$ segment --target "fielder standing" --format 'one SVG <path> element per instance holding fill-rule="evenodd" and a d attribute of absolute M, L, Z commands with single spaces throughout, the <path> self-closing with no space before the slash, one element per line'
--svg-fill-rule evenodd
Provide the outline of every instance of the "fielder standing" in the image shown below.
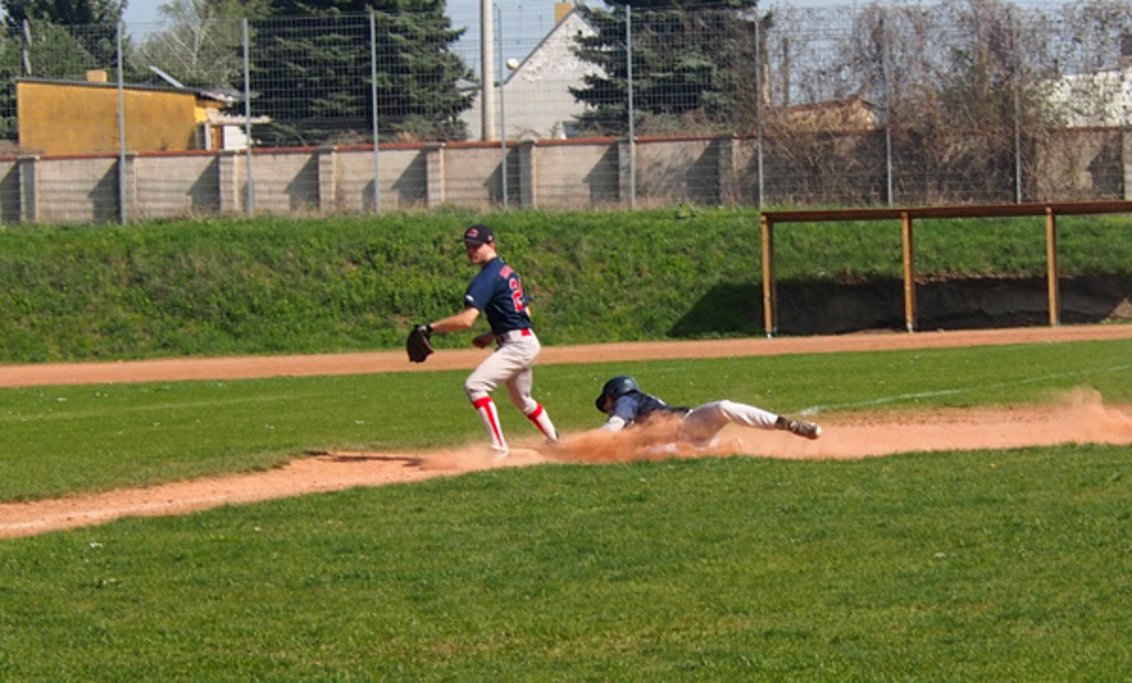
<path fill-rule="evenodd" d="M 540 344 L 532 329 L 529 301 L 523 289 L 520 275 L 497 255 L 493 231 L 487 226 L 478 223 L 465 229 L 463 239 L 469 263 L 481 267 L 465 292 L 463 311 L 425 325 L 429 332 L 445 333 L 471 328 L 481 313 L 486 315 L 491 331 L 476 336 L 472 341 L 477 348 L 484 348 L 494 343 L 497 348 L 473 372 L 465 381 L 465 390 L 474 408 L 484 423 L 497 459 L 507 458 L 509 451 L 491 394 L 501 384 L 506 385 L 511 401 L 551 443 L 558 440 L 558 433 L 545 409 L 532 397 L 533 375 L 532 368 L 541 350 Z"/>

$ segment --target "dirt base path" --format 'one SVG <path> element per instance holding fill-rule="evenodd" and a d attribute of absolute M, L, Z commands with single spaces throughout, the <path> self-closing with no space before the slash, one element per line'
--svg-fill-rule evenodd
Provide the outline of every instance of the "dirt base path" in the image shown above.
<path fill-rule="evenodd" d="M 103 523 L 123 517 L 185 514 L 218 506 L 358 487 L 413 482 L 489 468 L 556 463 L 603 463 L 629 460 L 733 454 L 788 458 L 860 458 L 915 451 L 1036 446 L 1076 443 L 1132 444 L 1132 406 L 1105 406 L 1100 396 L 1085 388 L 1068 393 L 1059 406 L 853 415 L 852 423 L 835 415 L 823 415 L 824 437 L 812 443 L 785 433 L 727 429 L 719 446 L 711 451 L 672 453 L 638 442 L 633 434 L 588 433 L 566 437 L 564 446 L 551 450 L 531 442 L 519 444 L 510 458 L 496 464 L 481 446 L 422 453 L 327 453 L 301 458 L 274 470 L 32 502 L 0 504 L 0 537 L 14 537 Z M 545 348 L 540 363 L 547 364 L 674 358 L 739 356 L 1055 342 L 1094 339 L 1132 339 L 1132 324 L 904 334 L 888 333 L 846 336 L 605 345 Z M 248 358 L 236 358 L 0 367 L 0 387 L 58 384 L 103 383 L 419 371 L 474 367 L 483 351 L 440 351 L 424 366 L 411 366 L 399 352 Z"/>

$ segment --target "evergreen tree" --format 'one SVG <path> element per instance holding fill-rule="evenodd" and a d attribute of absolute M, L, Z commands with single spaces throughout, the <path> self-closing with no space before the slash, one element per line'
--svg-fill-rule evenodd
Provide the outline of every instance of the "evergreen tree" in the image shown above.
<path fill-rule="evenodd" d="M 127 0 L 0 0 L 0 5 L 5 10 L 6 16 L 5 20 L 10 29 L 19 30 L 24 19 L 36 19 L 47 20 L 55 24 L 66 25 L 116 24 L 127 5 Z"/>
<path fill-rule="evenodd" d="M 128 0 L 0 0 L 0 4 L 6 12 L 5 20 L 9 35 L 14 37 L 23 35 L 24 21 L 28 20 L 33 29 L 40 22 L 66 28 L 89 54 L 93 62 L 88 68 L 94 67 L 111 69 L 116 66 L 117 50 L 117 26 Z"/>
<path fill-rule="evenodd" d="M 374 12 L 376 33 L 377 89 L 379 133 L 384 138 L 396 136 L 439 140 L 464 138 L 466 134 L 458 115 L 472 105 L 474 94 L 457 88 L 461 81 L 472 83 L 475 75 L 450 48 L 463 32 L 452 29 L 442 0 L 271 0 L 271 18 L 254 22 L 251 79 L 252 90 L 261 93 L 254 105 L 257 114 L 267 114 L 273 122 L 256 130 L 257 140 L 268 145 L 306 145 L 366 139 L 372 136 L 369 12 Z"/>
<path fill-rule="evenodd" d="M 576 99 L 590 106 L 578 121 L 584 129 L 603 134 L 620 134 L 627 131 L 628 65 L 626 58 L 626 5 L 631 5 L 633 101 L 638 123 L 657 131 L 673 127 L 686 130 L 689 123 L 706 128 L 729 127 L 740 110 L 750 102 L 756 81 L 755 30 L 755 0 L 700 1 L 654 0 L 606 0 L 611 10 L 578 7 L 596 32 L 593 36 L 578 38 L 577 54 L 583 59 L 601 67 L 603 73 L 584 77 L 584 87 L 570 89 Z"/>

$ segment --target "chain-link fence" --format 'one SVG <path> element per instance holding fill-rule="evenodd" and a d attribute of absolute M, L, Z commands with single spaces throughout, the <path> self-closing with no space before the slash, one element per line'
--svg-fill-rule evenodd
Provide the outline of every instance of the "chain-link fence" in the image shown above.
<path fill-rule="evenodd" d="M 197 14 L 208 3 L 175 3 L 154 26 L 56 26 L 39 20 L 7 27 L 0 50 L 7 86 L 0 95 L 0 217 L 5 221 L 109 221 L 153 217 L 224 214 L 371 212 L 446 205 L 480 208 L 632 207 L 691 203 L 781 207 L 899 205 L 1124 199 L 1131 196 L 1132 3 L 1122 0 L 1025 7 L 990 0 L 810 9 L 734 0 L 719 6 L 641 10 L 623 6 L 552 5 L 503 13 L 484 2 L 477 17 L 457 21 L 436 4 L 415 13 L 256 18 Z"/>

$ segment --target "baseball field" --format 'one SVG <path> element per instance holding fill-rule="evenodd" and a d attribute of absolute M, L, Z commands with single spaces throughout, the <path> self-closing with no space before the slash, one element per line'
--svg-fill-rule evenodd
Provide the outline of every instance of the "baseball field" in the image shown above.
<path fill-rule="evenodd" d="M 399 346 L 406 324 L 449 311 L 467 275 L 448 225 L 208 225 L 0 232 L 4 363 L 0 371 L 0 681 L 1043 681 L 1132 679 L 1132 544 L 1132 324 L 1104 323 L 764 338 L 748 308 L 758 254 L 744 218 L 725 212 L 720 218 L 578 217 L 519 233 L 524 217 L 503 217 L 510 250 L 538 281 L 537 318 L 548 340 L 536 370 L 535 393 L 566 438 L 552 450 L 501 395 L 500 414 L 514 453 L 495 463 L 461 384 L 485 353 L 452 334 L 423 366 L 409 364 Z M 659 453 L 624 434 L 603 434 L 593 400 L 608 376 L 628 373 L 649 391 L 684 405 L 727 398 L 820 422 L 821 440 L 730 428 L 712 452 Z M 988 271 L 1017 278 L 1041 275 L 1043 253 L 1029 226 L 1010 224 L 987 242 L 981 230 L 946 225 L 925 232 L 923 262 L 980 281 Z M 1124 227 L 1089 223 L 1066 229 L 1067 307 L 1088 321 L 1127 301 Z M 839 233 L 793 230 L 781 245 L 785 274 L 795 279 L 807 268 L 846 285 L 899 271 L 886 237 L 860 225 Z M 1087 275 L 1113 284 L 1100 295 L 1080 285 Z"/>
<path fill-rule="evenodd" d="M 519 450 L 499 465 L 484 452 L 482 428 L 458 395 L 472 352 L 440 351 L 429 369 L 410 369 L 399 353 L 40 366 L 34 382 L 23 365 L 4 368 L 0 397 L 6 444 L 0 523 L 3 547 L 0 673 L 5 680 L 626 680 L 1123 680 L 1132 674 L 1129 612 L 1132 421 L 1132 325 L 713 342 L 548 349 L 538 373 L 538 389 L 566 434 L 566 448 L 549 453 L 501 406 Z M 591 403 L 602 378 L 628 371 L 663 394 L 705 400 L 726 396 L 818 419 L 827 431 L 815 443 L 764 433 L 729 432 L 719 452 L 662 459 L 588 430 L 601 422 Z"/>

